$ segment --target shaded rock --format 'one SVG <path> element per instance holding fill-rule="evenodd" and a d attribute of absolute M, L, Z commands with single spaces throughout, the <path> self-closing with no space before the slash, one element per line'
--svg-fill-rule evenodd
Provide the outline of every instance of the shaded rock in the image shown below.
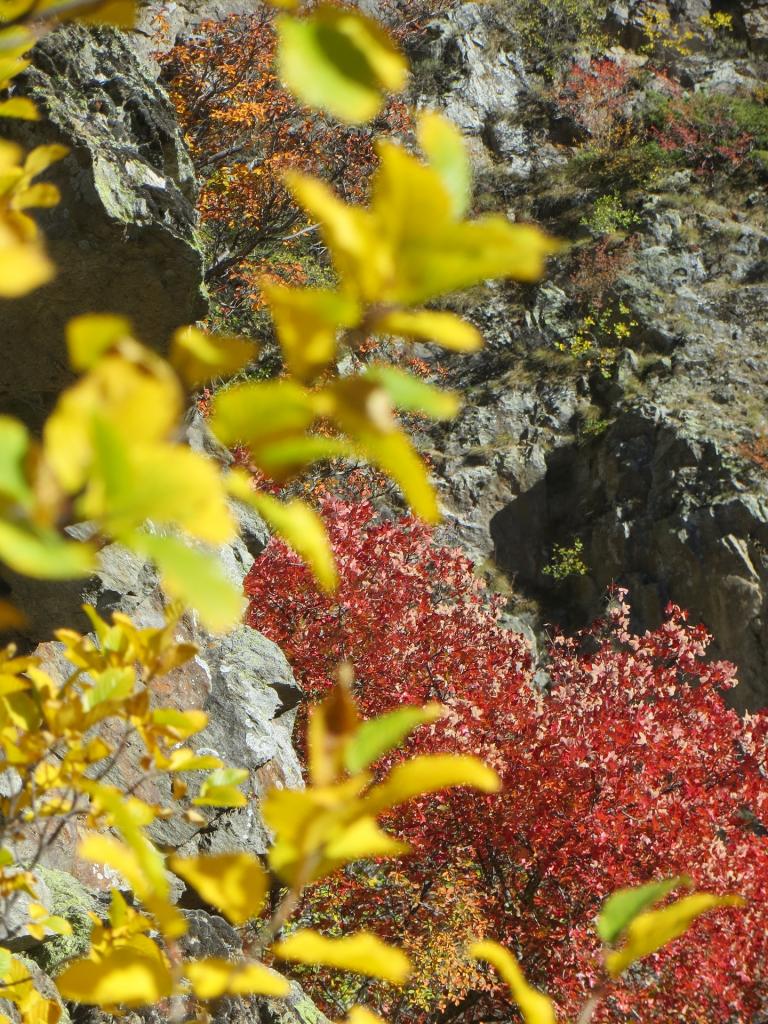
<path fill-rule="evenodd" d="M 20 80 L 20 89 L 35 99 L 45 114 L 44 120 L 15 128 L 25 146 L 59 141 L 70 147 L 70 154 L 46 175 L 62 190 L 62 203 L 38 216 L 59 272 L 55 280 L 29 297 L 0 304 L 0 324 L 5 338 L 18 338 L 20 343 L 5 347 L 0 407 L 36 424 L 69 377 L 63 331 L 68 318 L 87 311 L 106 311 L 124 314 L 131 318 L 141 339 L 162 350 L 175 327 L 201 317 L 206 309 L 201 294 L 202 258 L 195 235 L 195 184 L 192 166 L 171 103 L 125 35 L 115 30 L 72 25 L 57 30 L 35 47 L 32 65 Z"/>
<path fill-rule="evenodd" d="M 718 445 L 689 435 L 657 408 L 628 409 L 594 445 L 565 445 L 548 455 L 545 477 L 496 515 L 491 525 L 499 563 L 521 583 L 538 594 L 547 615 L 567 628 L 579 627 L 601 613 L 606 588 L 613 582 L 628 587 L 638 628 L 658 626 L 668 600 L 681 605 L 711 629 L 716 639 L 711 654 L 732 659 L 740 666 L 740 684 L 731 697 L 736 707 L 754 709 L 766 703 L 768 668 L 768 491 L 761 497 L 735 492 L 733 472 Z M 555 544 L 570 544 L 575 537 L 582 539 L 588 575 L 557 582 L 543 574 Z"/>

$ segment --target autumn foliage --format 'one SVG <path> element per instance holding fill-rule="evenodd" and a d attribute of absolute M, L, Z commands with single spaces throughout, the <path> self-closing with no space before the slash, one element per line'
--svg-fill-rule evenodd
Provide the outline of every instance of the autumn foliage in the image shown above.
<path fill-rule="evenodd" d="M 402 942 L 415 962 L 416 974 L 403 994 L 384 987 L 315 977 L 313 993 L 332 1013 L 363 997 L 392 1020 L 507 1020 L 511 1011 L 501 988 L 464 953 L 469 936 L 499 939 L 518 955 L 529 979 L 555 996 L 568 1020 L 599 976 L 592 922 L 602 900 L 615 888 L 666 875 L 685 874 L 715 892 L 738 891 L 748 898 L 748 911 L 724 910 L 699 923 L 688 936 L 631 970 L 623 990 L 611 989 L 594 1019 L 605 1021 L 750 1021 L 768 999 L 768 778 L 768 718 L 740 718 L 725 706 L 721 694 L 735 683 L 733 667 L 705 660 L 709 636 L 672 605 L 661 627 L 640 637 L 630 632 L 624 594 L 614 594 L 605 620 L 575 639 L 554 639 L 545 694 L 533 684 L 530 658 L 521 637 L 502 628 L 500 600 L 487 595 L 462 554 L 436 546 L 429 528 L 410 518 L 392 520 L 377 515 L 372 505 L 323 500 L 341 579 L 337 595 L 322 595 L 303 566 L 280 541 L 273 541 L 248 575 L 249 622 L 283 646 L 310 698 L 325 693 L 340 658 L 353 662 L 357 677 L 356 694 L 367 715 L 389 707 L 438 700 L 450 708 L 448 717 L 417 733 L 406 753 L 443 749 L 477 753 L 502 774 L 502 794 L 480 798 L 459 793 L 422 800 L 416 808 L 393 814 L 388 824 L 415 846 L 414 856 L 395 865 L 364 861 L 323 884 L 303 908 L 306 918 L 333 930 L 354 922 Z"/>
<path fill-rule="evenodd" d="M 344 126 L 323 113 L 308 110 L 281 84 L 274 65 L 276 42 L 273 12 L 263 7 L 255 13 L 202 22 L 193 33 L 162 56 L 165 77 L 201 182 L 198 207 L 213 259 L 207 278 L 225 293 L 227 303 L 259 302 L 258 279 L 267 275 L 297 286 L 308 282 L 295 242 L 308 240 L 304 214 L 287 189 L 282 175 L 289 170 L 311 173 L 334 185 L 346 201 L 362 201 L 367 195 L 367 183 L 376 163 L 373 141 L 377 135 L 408 131 L 409 119 L 405 103 L 391 99 L 384 114 L 368 125 Z"/>

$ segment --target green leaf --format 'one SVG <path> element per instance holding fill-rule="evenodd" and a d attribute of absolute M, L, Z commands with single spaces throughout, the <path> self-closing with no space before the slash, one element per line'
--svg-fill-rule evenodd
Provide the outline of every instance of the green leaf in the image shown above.
<path fill-rule="evenodd" d="M 469 205 L 471 185 L 471 167 L 462 135 L 458 128 L 445 117 L 434 112 L 425 112 L 419 117 L 417 135 L 420 147 L 427 157 L 430 164 L 439 174 L 447 191 L 451 197 L 453 214 L 458 218 L 465 214 Z"/>
<path fill-rule="evenodd" d="M 636 887 L 619 890 L 612 894 L 604 903 L 597 920 L 597 931 L 600 938 L 605 944 L 611 944 L 616 941 L 635 917 L 661 899 L 674 889 L 683 886 L 689 887 L 692 881 L 686 876 L 677 876 Z"/>
<path fill-rule="evenodd" d="M 368 368 L 364 374 L 364 378 L 380 385 L 386 391 L 395 407 L 403 411 L 412 412 L 419 412 L 437 420 L 454 418 L 460 408 L 461 402 L 457 393 L 444 391 L 406 372 L 388 364 L 377 364 Z"/>
<path fill-rule="evenodd" d="M 396 747 L 415 729 L 421 725 L 435 721 L 442 716 L 443 708 L 438 704 L 431 704 L 423 707 L 405 707 L 363 722 L 347 746 L 345 753 L 346 768 L 352 774 L 357 774 L 380 758 L 384 754 Z"/>
<path fill-rule="evenodd" d="M 243 599 L 238 589 L 226 577 L 216 557 L 190 546 L 179 538 L 141 533 L 134 533 L 121 539 L 128 546 L 156 562 L 161 574 L 164 587 L 172 596 L 178 598 L 198 611 L 206 626 L 213 631 L 224 631 L 233 626 L 241 616 L 243 608 Z"/>
<path fill-rule="evenodd" d="M 0 519 L 0 558 L 16 571 L 34 578 L 58 580 L 77 578 L 89 575 L 94 569 L 94 549 L 85 543 L 65 540 L 54 531 L 40 527 L 22 526 Z"/>
<path fill-rule="evenodd" d="M 25 425 L 10 417 L 0 416 L 0 495 L 8 497 L 22 505 L 27 505 L 33 496 L 25 474 L 24 463 L 29 447 L 29 435 Z"/>
<path fill-rule="evenodd" d="M 108 350 L 122 339 L 132 335 L 131 323 L 125 318 L 111 314 L 93 313 L 75 317 L 68 322 L 66 330 L 66 339 L 71 367 L 78 371 L 88 370 Z"/>
<path fill-rule="evenodd" d="M 301 101 L 312 107 L 325 109 L 340 120 L 349 123 L 362 123 L 376 116 L 383 107 L 386 91 L 400 92 L 407 81 L 407 64 L 390 38 L 377 23 L 359 13 L 322 3 L 305 17 L 280 16 L 276 21 L 278 36 L 278 67 L 282 79 Z"/>

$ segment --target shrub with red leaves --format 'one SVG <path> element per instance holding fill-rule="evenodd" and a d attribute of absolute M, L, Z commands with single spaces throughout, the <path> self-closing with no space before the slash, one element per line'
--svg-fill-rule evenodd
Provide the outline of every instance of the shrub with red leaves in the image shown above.
<path fill-rule="evenodd" d="M 547 694 L 532 685 L 530 660 L 521 638 L 501 627 L 499 598 L 488 596 L 461 553 L 435 546 L 430 529 L 410 518 L 381 521 L 370 504 L 325 499 L 322 506 L 338 561 L 342 585 L 333 597 L 319 593 L 307 571 L 282 543 L 273 540 L 248 575 L 249 623 L 282 645 L 310 698 L 323 694 L 341 658 L 355 663 L 359 699 L 368 716 L 395 706 L 438 699 L 449 709 L 445 718 L 413 736 L 406 753 L 446 750 L 476 752 L 502 774 L 505 789 L 495 798 L 463 793 L 440 795 L 392 815 L 388 826 L 412 844 L 415 853 L 402 864 L 362 864 L 311 898 L 304 913 L 319 926 L 370 927 L 402 944 L 416 958 L 416 977 L 403 995 L 367 982 L 362 993 L 314 976 L 304 978 L 315 998 L 334 1014 L 361 998 L 394 1021 L 509 1021 L 516 1014 L 490 977 L 467 962 L 466 939 L 483 934 L 508 944 L 520 957 L 530 979 L 557 998 L 565 1020 L 572 1017 L 600 973 L 593 918 L 606 895 L 619 887 L 686 872 L 700 889 L 743 894 L 748 908 L 723 910 L 700 921 L 687 936 L 633 968 L 628 978 L 610 987 L 594 1019 L 605 1022 L 757 1022 L 768 1006 L 768 721 L 764 715 L 741 719 L 723 703 L 721 692 L 735 683 L 732 665 L 704 660 L 709 636 L 672 605 L 659 629 L 638 637 L 630 631 L 624 594 L 614 594 L 605 620 L 574 639 L 558 638 L 552 644 Z"/>
<path fill-rule="evenodd" d="M 624 111 L 628 100 L 631 81 L 630 75 L 626 67 L 611 58 L 592 58 L 586 67 L 579 64 L 572 65 L 555 100 L 558 108 L 588 134 L 592 142 L 599 146 L 610 145 L 620 125 L 625 121 Z"/>

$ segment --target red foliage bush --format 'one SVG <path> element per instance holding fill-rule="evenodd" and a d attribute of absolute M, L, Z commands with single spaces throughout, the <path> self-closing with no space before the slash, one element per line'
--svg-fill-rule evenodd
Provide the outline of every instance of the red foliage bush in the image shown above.
<path fill-rule="evenodd" d="M 605 305 L 606 297 L 624 273 L 628 271 L 634 262 L 638 239 L 636 235 L 618 242 L 609 237 L 603 238 L 586 248 L 582 249 L 576 254 L 574 268 L 570 276 L 570 282 L 578 298 L 589 302 L 593 309 L 600 309 Z"/>
<path fill-rule="evenodd" d="M 735 683 L 732 665 L 704 660 L 709 637 L 673 605 L 659 629 L 638 637 L 630 631 L 623 594 L 614 595 L 607 619 L 574 639 L 556 638 L 550 652 L 551 691 L 543 696 L 532 684 L 530 659 L 521 638 L 500 626 L 501 601 L 486 594 L 461 553 L 435 546 L 430 529 L 410 518 L 380 521 L 371 505 L 325 499 L 322 510 L 330 529 L 341 575 L 341 588 L 333 597 L 320 593 L 300 561 L 281 543 L 273 540 L 248 575 L 249 623 L 282 645 L 311 698 L 324 692 L 341 658 L 355 663 L 358 697 L 368 715 L 402 704 L 439 700 L 449 709 L 446 718 L 415 735 L 407 751 L 475 751 L 503 774 L 504 790 L 497 798 L 458 794 L 427 799 L 414 810 L 394 813 L 389 825 L 413 844 L 414 853 L 403 865 L 367 864 L 327 886 L 305 912 L 321 925 L 370 926 L 421 954 L 413 985 L 398 999 L 384 986 L 351 992 L 322 978 L 312 992 L 333 1013 L 360 997 L 396 1021 L 508 1020 L 513 1012 L 491 980 L 469 964 L 463 951 L 469 932 L 499 939 L 518 953 L 531 980 L 548 989 L 568 1016 L 600 975 L 592 920 L 603 898 L 616 888 L 676 873 L 690 873 L 700 888 L 743 893 L 749 908 L 719 912 L 698 924 L 690 934 L 633 969 L 627 981 L 611 989 L 595 1020 L 660 1022 L 750 1022 L 768 1007 L 768 720 L 763 716 L 740 718 L 725 706 L 720 693 Z"/>
<path fill-rule="evenodd" d="M 587 133 L 595 144 L 601 146 L 610 144 L 625 119 L 624 112 L 627 102 L 631 81 L 629 72 L 623 65 L 609 58 L 592 58 L 586 68 L 577 63 L 572 65 L 555 100 L 557 107 Z"/>

